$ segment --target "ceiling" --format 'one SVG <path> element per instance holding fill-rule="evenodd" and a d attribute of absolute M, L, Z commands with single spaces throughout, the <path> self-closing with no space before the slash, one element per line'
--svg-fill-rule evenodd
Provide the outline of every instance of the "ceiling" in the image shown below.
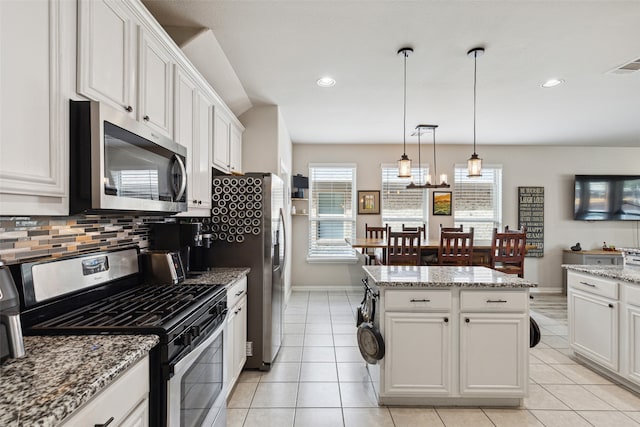
<path fill-rule="evenodd" d="M 403 56 L 395 54 L 400 47 L 411 46 L 415 51 L 407 60 L 407 143 L 416 139 L 409 134 L 418 123 L 438 124 L 437 143 L 465 144 L 473 141 L 473 60 L 467 56 L 467 50 L 481 45 L 487 52 L 477 60 L 477 144 L 571 145 L 640 147 L 640 71 L 620 75 L 608 72 L 640 57 L 640 1 L 531 1 L 513 0 L 495 1 L 291 0 L 287 1 L 207 0 L 142 0 L 163 26 L 210 27 L 224 55 L 232 68 L 253 105 L 278 104 L 293 143 L 401 143 L 403 138 Z M 318 88 L 316 79 L 329 74 L 338 82 L 331 88 Z M 552 89 L 540 87 L 548 78 L 564 78 L 565 83 Z"/>

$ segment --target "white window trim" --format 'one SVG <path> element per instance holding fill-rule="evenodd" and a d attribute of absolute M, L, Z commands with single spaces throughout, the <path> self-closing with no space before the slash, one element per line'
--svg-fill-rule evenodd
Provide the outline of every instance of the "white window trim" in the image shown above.
<path fill-rule="evenodd" d="M 359 261 L 355 248 L 351 250 L 351 255 L 317 256 L 309 256 L 312 228 L 312 221 L 335 220 L 349 221 L 353 222 L 352 228 L 354 231 L 352 238 L 355 238 L 356 223 L 357 215 L 357 193 L 356 189 L 357 171 L 357 163 L 308 163 L 309 172 L 308 176 L 312 177 L 311 168 L 328 168 L 332 167 L 339 168 L 352 168 L 354 172 L 351 188 L 352 214 L 351 220 L 341 216 L 334 217 L 332 216 L 325 216 L 319 217 L 313 216 L 314 209 L 312 205 L 313 201 L 313 182 L 310 182 L 309 195 L 309 223 L 308 232 L 307 255 L 306 259 L 307 263 L 313 264 L 318 263 L 318 264 L 329 263 L 333 264 L 340 263 L 344 263 L 353 264 Z M 345 246 L 349 245 L 345 241 Z"/>

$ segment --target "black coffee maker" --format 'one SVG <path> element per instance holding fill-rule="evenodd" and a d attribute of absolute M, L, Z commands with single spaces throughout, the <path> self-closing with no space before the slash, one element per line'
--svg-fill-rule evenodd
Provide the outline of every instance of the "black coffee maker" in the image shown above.
<path fill-rule="evenodd" d="M 203 247 L 203 242 L 202 223 L 198 222 L 183 223 L 171 222 L 164 222 L 162 223 L 150 223 L 151 237 L 150 241 L 152 250 L 165 250 L 179 252 L 182 262 L 185 271 L 188 275 L 190 271 L 197 270 L 201 270 L 198 260 L 198 249 Z"/>

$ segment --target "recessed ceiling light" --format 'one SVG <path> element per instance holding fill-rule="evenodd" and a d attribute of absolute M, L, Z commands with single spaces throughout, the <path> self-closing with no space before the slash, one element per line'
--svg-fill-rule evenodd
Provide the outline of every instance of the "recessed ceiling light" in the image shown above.
<path fill-rule="evenodd" d="M 330 77 L 323 77 L 319 79 L 316 82 L 318 86 L 323 87 L 331 87 L 335 85 L 336 83 L 335 79 L 334 79 Z"/>
<path fill-rule="evenodd" d="M 545 88 L 549 88 L 557 86 L 565 82 L 564 81 L 563 79 L 549 79 L 541 85 L 541 86 Z"/>

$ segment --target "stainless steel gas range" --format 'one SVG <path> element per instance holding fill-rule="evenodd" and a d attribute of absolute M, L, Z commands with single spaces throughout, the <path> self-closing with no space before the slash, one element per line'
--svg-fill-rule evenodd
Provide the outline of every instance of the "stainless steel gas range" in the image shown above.
<path fill-rule="evenodd" d="M 22 321 L 25 335 L 134 334 L 154 334 L 160 336 L 160 344 L 150 352 L 150 426 L 226 426 L 225 408 L 224 357 L 224 328 L 226 313 L 226 291 L 222 285 L 191 285 L 185 284 L 144 286 L 141 281 L 137 247 L 62 259 L 28 263 L 13 267 L 13 274 L 21 295 Z"/>

